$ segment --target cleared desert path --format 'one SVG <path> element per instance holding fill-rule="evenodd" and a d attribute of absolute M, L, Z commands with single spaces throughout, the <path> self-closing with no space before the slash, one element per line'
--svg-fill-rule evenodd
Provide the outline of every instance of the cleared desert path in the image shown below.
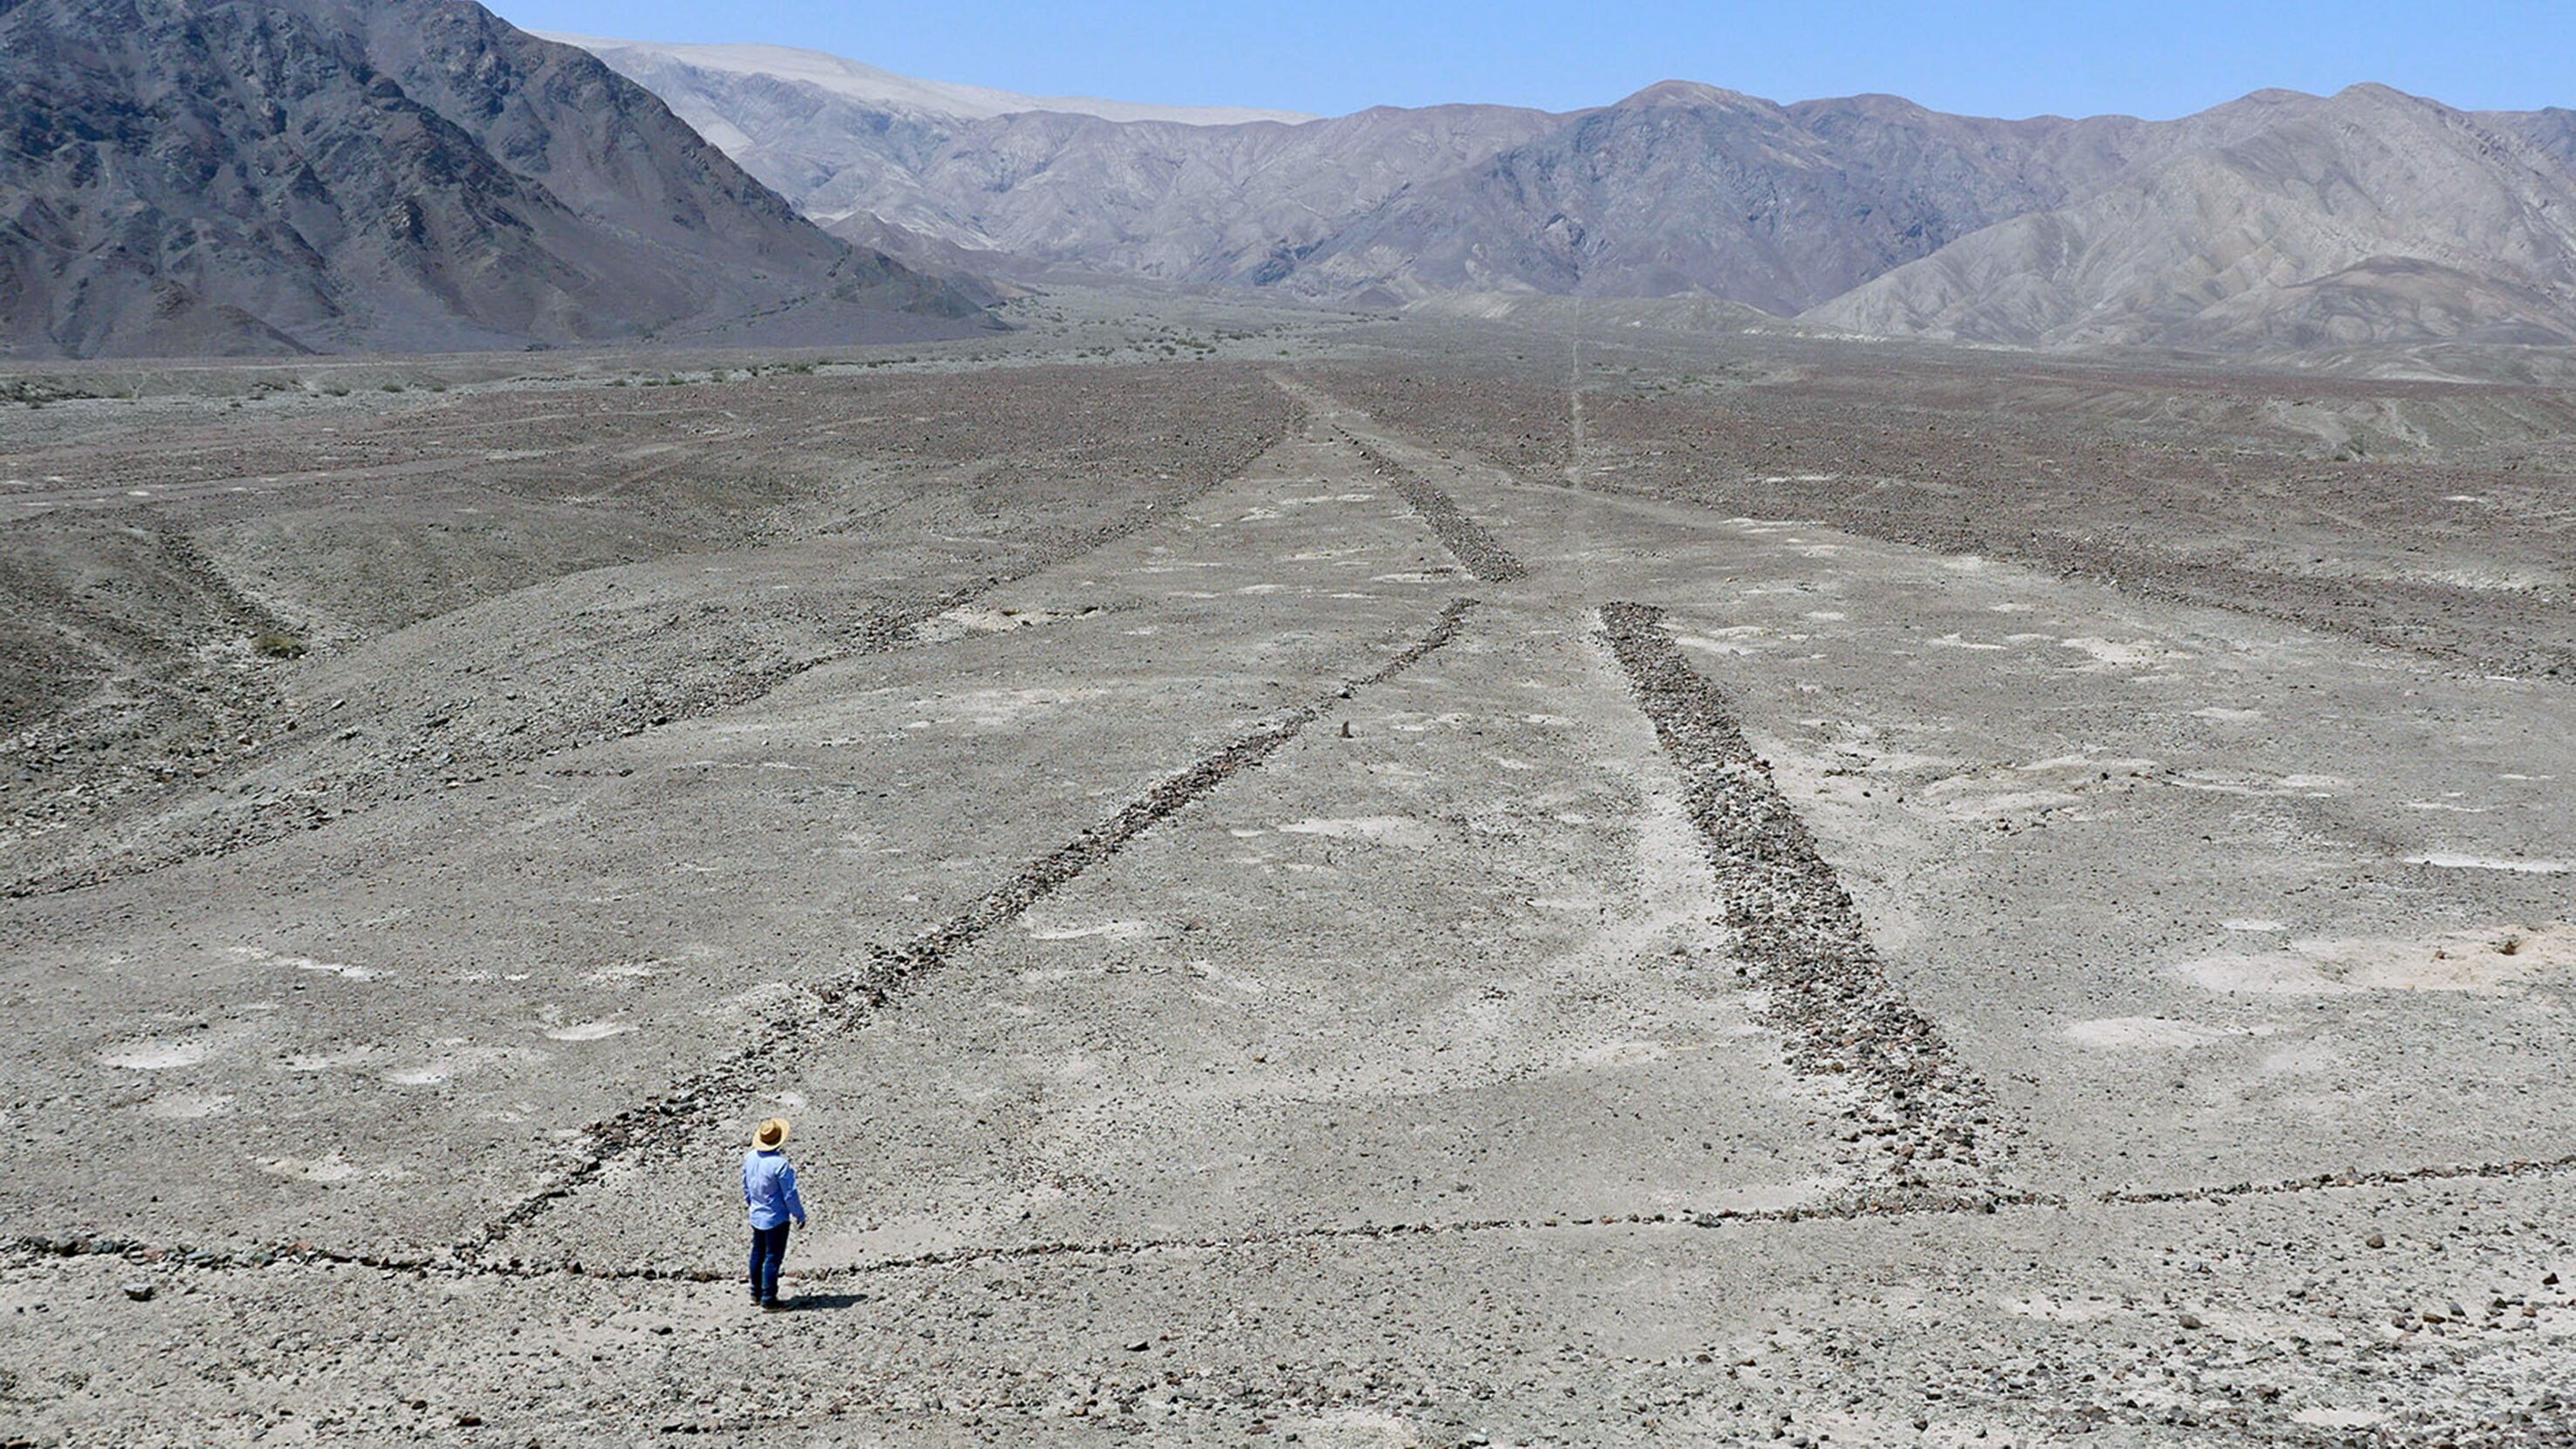
<path fill-rule="evenodd" d="M 12 1004 L 43 1013 L 11 1063 L 6 1202 L 22 1242 L 1 1277 L 0 1425 L 36 1442 L 450 1437 L 477 1442 L 1028 1442 L 2117 1444 L 2543 1442 L 2571 1419 L 2541 1385 L 2567 1364 L 2576 1033 L 2565 1007 L 2576 750 L 2561 686 L 2493 678 L 2223 610 L 2157 604 L 1991 561 L 1568 487 L 1411 439 L 1336 396 L 1326 373 L 1279 374 L 1300 421 L 1253 464 L 1173 508 L 848 650 L 813 652 L 759 693 L 294 835 L 10 901 Z M 798 1312 L 762 1317 L 741 1301 L 733 1172 L 750 1122 L 787 1114 L 813 1225 L 790 1249 Z M 832 592 L 855 558 L 825 539 L 617 570 L 628 589 Z M 382 657 L 443 658 L 436 631 L 397 636 Z"/>

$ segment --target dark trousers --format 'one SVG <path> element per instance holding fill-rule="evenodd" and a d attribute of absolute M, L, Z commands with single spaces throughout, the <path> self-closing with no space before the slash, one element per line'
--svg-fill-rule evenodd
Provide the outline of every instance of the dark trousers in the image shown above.
<path fill-rule="evenodd" d="M 783 1221 L 774 1227 L 753 1229 L 749 1257 L 749 1280 L 752 1297 L 757 1301 L 768 1302 L 776 1300 L 778 1281 L 787 1246 L 790 1224 Z"/>

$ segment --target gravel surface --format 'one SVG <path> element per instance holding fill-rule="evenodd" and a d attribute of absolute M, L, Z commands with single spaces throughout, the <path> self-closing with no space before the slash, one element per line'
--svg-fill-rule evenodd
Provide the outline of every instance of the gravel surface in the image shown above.
<path fill-rule="evenodd" d="M 0 708 L 0 1000 L 14 1026 L 0 1081 L 0 1439 L 31 1443 L 884 1443 L 2548 1445 L 2576 1442 L 2576 1176 L 2568 725 L 2565 393 L 1619 331 L 1575 339 L 1504 322 L 1362 321 L 1067 288 L 1017 304 L 1012 338 L 859 356 L 492 359 L 171 370 L 134 398 L 66 373 L 0 446 Z M 789 1313 L 745 1304 L 732 1174 L 751 1121 L 787 1114 L 812 1222 L 789 1251 Z"/>

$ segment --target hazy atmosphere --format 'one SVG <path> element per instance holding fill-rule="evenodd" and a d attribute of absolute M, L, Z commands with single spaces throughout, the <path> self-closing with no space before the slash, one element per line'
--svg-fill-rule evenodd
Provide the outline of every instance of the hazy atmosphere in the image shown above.
<path fill-rule="evenodd" d="M 1632 1446 L 2545 1449 L 2576 1437 L 2576 199 L 2569 20 L 2539 6 L 1521 8 L 539 7 L 496 14 L 469 0 L 0 0 L 0 1240 L 0 1444 Z"/>

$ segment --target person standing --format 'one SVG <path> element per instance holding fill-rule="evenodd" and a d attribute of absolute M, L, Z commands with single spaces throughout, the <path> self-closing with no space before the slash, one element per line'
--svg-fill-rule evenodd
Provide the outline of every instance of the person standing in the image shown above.
<path fill-rule="evenodd" d="M 791 1217 L 797 1228 L 806 1226 L 806 1214 L 798 1194 L 794 1170 L 782 1151 L 791 1126 L 784 1118 L 771 1118 L 759 1123 L 743 1162 L 742 1187 L 751 1229 L 749 1284 L 753 1299 L 765 1310 L 778 1309 L 777 1284 L 786 1249 Z"/>

